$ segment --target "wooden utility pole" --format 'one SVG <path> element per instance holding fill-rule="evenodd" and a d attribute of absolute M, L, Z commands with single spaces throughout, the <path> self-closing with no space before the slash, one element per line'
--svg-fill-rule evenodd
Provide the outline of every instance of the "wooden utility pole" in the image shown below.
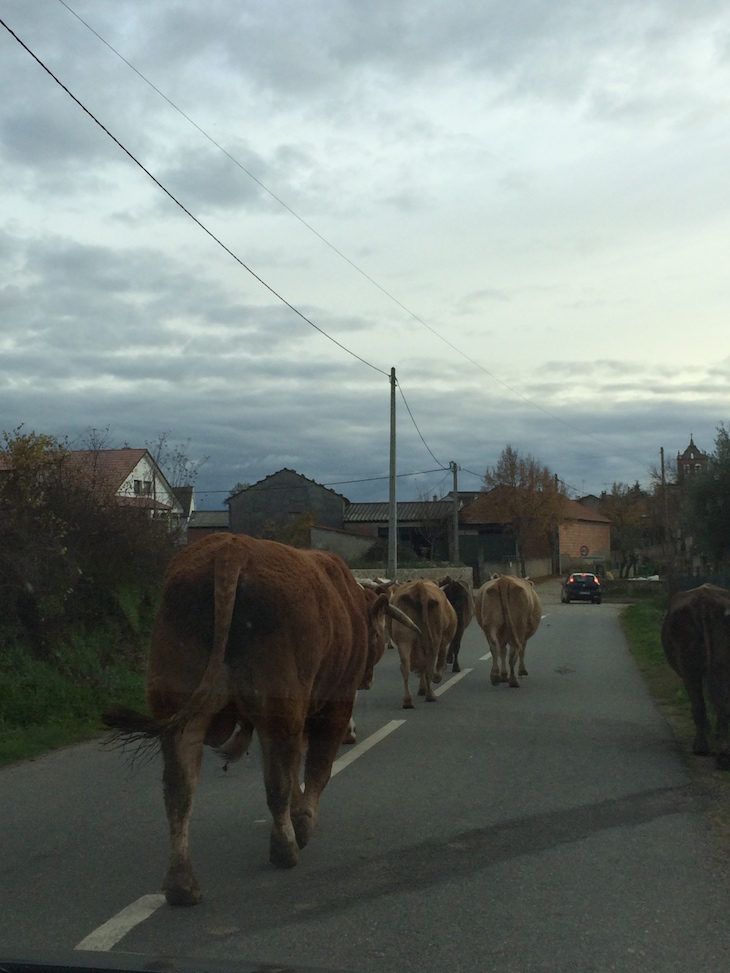
<path fill-rule="evenodd" d="M 453 501 L 453 519 L 452 523 L 453 529 L 453 540 L 452 563 L 458 563 L 460 558 L 459 545 L 459 521 L 458 517 L 459 509 L 459 505 L 457 479 L 457 472 L 458 468 L 456 462 L 452 461 L 449 465 L 453 475 L 453 487 L 452 491 Z"/>
<path fill-rule="evenodd" d="M 397 569 L 397 539 L 398 531 L 396 485 L 396 379 L 395 368 L 392 366 L 390 375 L 391 395 L 390 424 L 390 465 L 389 514 L 388 545 L 388 577 L 395 581 Z"/>

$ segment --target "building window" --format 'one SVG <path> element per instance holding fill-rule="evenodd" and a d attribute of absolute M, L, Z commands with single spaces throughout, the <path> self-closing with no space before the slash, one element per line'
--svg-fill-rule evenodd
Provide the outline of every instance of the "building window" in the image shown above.
<path fill-rule="evenodd" d="M 142 481 L 135 479 L 134 482 L 134 494 L 138 496 L 142 494 Z"/>

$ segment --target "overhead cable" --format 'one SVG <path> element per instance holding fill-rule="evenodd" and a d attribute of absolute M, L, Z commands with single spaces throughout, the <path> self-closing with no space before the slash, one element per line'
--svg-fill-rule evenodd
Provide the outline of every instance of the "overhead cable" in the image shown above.
<path fill-rule="evenodd" d="M 6 29 L 40 66 L 128 157 L 201 229 L 242 267 L 275 297 L 313 328 L 352 357 L 388 378 L 388 373 L 361 357 L 318 326 L 272 287 L 240 258 L 209 229 L 148 170 L 121 142 L 69 89 L 0 17 L 0 25 Z"/>

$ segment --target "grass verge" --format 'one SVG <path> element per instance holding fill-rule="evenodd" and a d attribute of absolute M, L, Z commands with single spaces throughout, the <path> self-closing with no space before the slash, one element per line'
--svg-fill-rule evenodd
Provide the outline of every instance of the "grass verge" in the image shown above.
<path fill-rule="evenodd" d="M 76 658 L 74 667 L 32 658 L 20 648 L 11 646 L 0 655 L 0 766 L 39 755 L 50 750 L 97 737 L 104 731 L 100 717 L 104 709 L 113 702 L 123 703 L 137 709 L 145 709 L 144 676 L 122 661 L 101 666 L 92 652 L 87 653 L 83 664 Z"/>

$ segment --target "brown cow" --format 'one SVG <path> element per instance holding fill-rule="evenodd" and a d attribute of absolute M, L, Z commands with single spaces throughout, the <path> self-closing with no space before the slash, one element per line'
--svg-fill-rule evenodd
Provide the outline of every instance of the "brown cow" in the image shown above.
<path fill-rule="evenodd" d="M 478 591 L 475 597 L 475 616 L 486 637 L 492 653 L 491 683 L 496 686 L 501 682 L 508 682 L 510 687 L 518 688 L 520 684 L 515 673 L 515 667 L 519 658 L 519 676 L 528 675 L 525 667 L 524 658 L 527 640 L 537 631 L 541 618 L 541 603 L 531 581 L 507 575 L 494 575 Z M 509 660 L 509 677 L 507 673 L 506 657 L 508 643 L 510 647 Z"/>
<path fill-rule="evenodd" d="M 171 852 L 163 888 L 170 905 L 196 904 L 203 896 L 193 871 L 188 845 L 189 820 L 200 769 L 203 743 L 220 748 L 230 760 L 245 753 L 256 729 L 263 755 L 267 802 L 273 818 L 269 859 L 275 866 L 292 867 L 313 833 L 321 794 L 351 717 L 356 690 L 371 688 L 374 666 L 384 653 L 385 615 L 393 612 L 386 595 L 362 589 L 338 555 L 312 550 L 302 550 L 242 535 L 212 534 L 175 554 L 166 572 L 161 603 L 153 628 L 147 672 L 147 696 L 152 718 L 117 707 L 105 714 L 105 723 L 126 739 L 159 739 L 164 761 L 164 799 L 170 828 Z M 305 744 L 304 786 L 300 788 L 300 764 Z"/>
<path fill-rule="evenodd" d="M 674 594 L 662 623 L 661 640 L 668 662 L 682 679 L 690 700 L 692 715 L 696 730 L 692 749 L 697 756 L 710 754 L 709 737 L 711 730 L 705 703 L 705 692 L 715 712 L 716 720 L 716 766 L 722 770 L 730 770 L 730 741 L 728 737 L 730 718 L 730 591 L 711 584 L 705 584 L 699 587 Z"/>
<path fill-rule="evenodd" d="M 463 580 L 454 580 L 449 575 L 438 582 L 439 586 L 444 592 L 448 600 L 456 612 L 457 620 L 457 628 L 449 647 L 446 660 L 447 664 L 452 663 L 452 672 L 457 673 L 461 671 L 458 661 L 458 656 L 460 649 L 463 633 L 472 620 L 474 612 L 474 604 L 471 586 Z"/>
<path fill-rule="evenodd" d="M 391 621 L 391 636 L 399 651 L 401 670 L 404 682 L 403 708 L 414 708 L 409 686 L 409 673 L 414 672 L 420 674 L 419 695 L 425 695 L 427 701 L 437 701 L 432 688 L 432 682 L 440 683 L 446 666 L 446 653 L 457 627 L 456 613 L 442 590 L 434 581 L 416 580 L 401 584 L 392 595 L 392 604 L 408 616 L 415 625 L 407 626 L 395 616 Z"/>

